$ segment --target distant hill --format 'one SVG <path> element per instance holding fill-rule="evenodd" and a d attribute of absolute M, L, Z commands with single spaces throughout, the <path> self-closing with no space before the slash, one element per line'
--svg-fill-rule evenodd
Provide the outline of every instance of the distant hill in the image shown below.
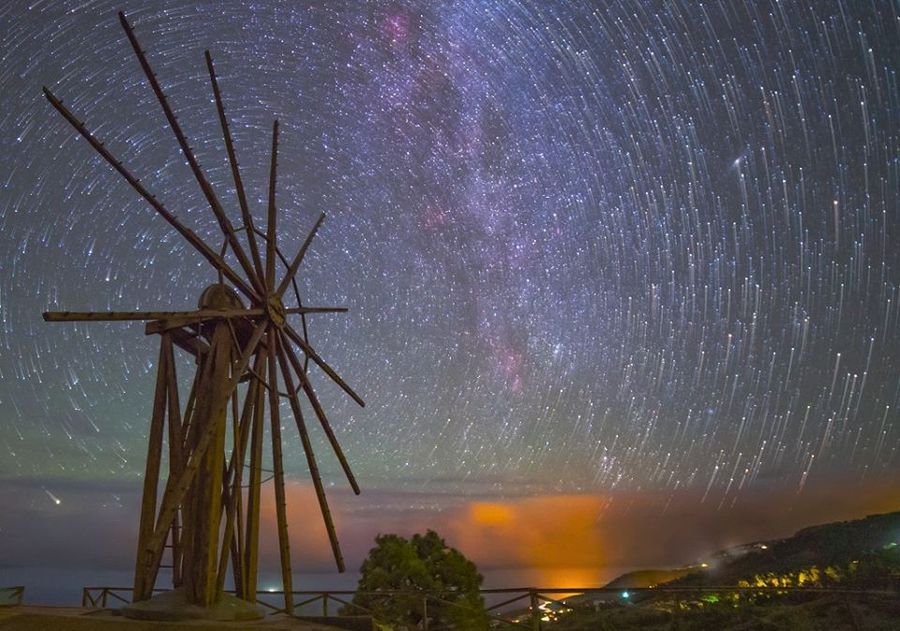
<path fill-rule="evenodd" d="M 824 573 L 829 567 L 835 569 L 829 580 L 840 583 L 841 578 L 850 578 L 847 573 L 863 559 L 870 566 L 876 556 L 880 563 L 889 563 L 900 552 L 896 549 L 900 539 L 900 511 L 886 514 L 874 515 L 858 520 L 832 523 L 805 528 L 789 538 L 744 545 L 719 552 L 712 556 L 707 568 L 677 578 L 667 584 L 674 586 L 703 585 L 733 585 L 756 576 L 797 576 L 799 572 L 814 567 Z"/>
<path fill-rule="evenodd" d="M 735 585 L 740 581 L 763 575 L 794 575 L 807 568 L 816 567 L 823 571 L 828 567 L 845 568 L 867 555 L 888 550 L 900 544 L 900 511 L 872 516 L 857 520 L 831 523 L 804 528 L 789 538 L 743 544 L 715 552 L 704 564 L 671 569 L 656 569 L 635 571 L 624 574 L 609 582 L 605 587 L 621 589 L 662 586 Z"/>
<path fill-rule="evenodd" d="M 832 631 L 897 631 L 900 611 L 900 511 L 852 521 L 838 522 L 805 528 L 789 538 L 749 543 L 716 552 L 700 565 L 669 570 L 646 570 L 622 575 L 605 586 L 622 592 L 599 595 L 588 592 L 566 600 L 569 608 L 546 609 L 546 629 L 556 631 L 594 631 L 605 628 L 620 631 L 703 631 L 710 629 L 725 631 L 825 629 Z M 661 589 L 629 592 L 639 587 L 656 587 Z M 669 592 L 662 587 L 690 588 Z"/>
<path fill-rule="evenodd" d="M 640 570 L 626 573 L 619 576 L 605 585 L 604 588 L 625 589 L 644 588 L 653 587 L 676 580 L 699 570 L 699 566 L 692 566 L 683 568 L 669 569 Z"/>

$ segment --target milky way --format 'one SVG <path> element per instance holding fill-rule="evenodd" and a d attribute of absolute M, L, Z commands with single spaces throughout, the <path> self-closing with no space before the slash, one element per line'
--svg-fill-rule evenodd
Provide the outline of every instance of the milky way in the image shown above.
<path fill-rule="evenodd" d="M 278 192 L 283 250 L 294 253 L 320 211 L 329 214 L 302 269 L 303 298 L 313 304 L 344 304 L 351 313 L 310 317 L 310 341 L 368 402 L 360 410 L 318 372 L 312 376 L 364 488 L 430 488 L 695 492 L 722 504 L 765 485 L 799 491 L 815 477 L 859 481 L 900 471 L 900 256 L 896 242 L 900 228 L 900 16 L 895 2 L 547 2 L 543 0 L 353 3 L 119 3 L 101 2 L 8 2 L 0 10 L 0 145 L 3 149 L 0 185 L 0 478 L 105 480 L 137 477 L 143 469 L 157 343 L 136 324 L 44 324 L 39 312 L 49 309 L 189 309 L 215 276 L 208 265 L 114 173 L 41 97 L 46 84 L 182 219 L 217 248 L 222 238 L 114 15 L 126 11 L 210 179 L 236 223 L 239 216 L 203 58 L 205 48 L 214 56 L 254 215 L 264 223 L 271 120 L 282 122 Z M 307 475 L 299 441 L 292 433 L 286 446 L 288 472 L 298 479 Z M 317 436 L 326 476 L 337 483 L 339 469 Z"/>

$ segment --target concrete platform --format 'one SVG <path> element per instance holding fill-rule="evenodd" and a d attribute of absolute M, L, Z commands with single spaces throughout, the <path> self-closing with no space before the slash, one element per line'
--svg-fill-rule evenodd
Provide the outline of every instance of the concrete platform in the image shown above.
<path fill-rule="evenodd" d="M 129 619 L 178 622 L 192 620 L 203 620 L 224 622 L 263 620 L 266 611 L 260 606 L 238 598 L 231 594 L 223 594 L 219 601 L 206 608 L 189 603 L 186 592 L 183 587 L 174 590 L 160 593 L 147 600 L 131 603 L 121 608 L 122 614 Z"/>

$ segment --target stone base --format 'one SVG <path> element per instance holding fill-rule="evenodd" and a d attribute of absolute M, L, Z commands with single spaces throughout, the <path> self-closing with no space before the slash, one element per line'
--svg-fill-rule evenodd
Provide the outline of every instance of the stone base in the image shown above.
<path fill-rule="evenodd" d="M 264 612 L 258 605 L 242 600 L 231 594 L 223 594 L 220 600 L 208 607 L 202 607 L 188 602 L 186 592 L 183 588 L 161 593 L 148 600 L 129 604 L 120 610 L 125 617 L 141 620 L 167 621 L 204 620 L 227 622 L 225 621 L 241 621 L 258 620 L 264 618 Z"/>

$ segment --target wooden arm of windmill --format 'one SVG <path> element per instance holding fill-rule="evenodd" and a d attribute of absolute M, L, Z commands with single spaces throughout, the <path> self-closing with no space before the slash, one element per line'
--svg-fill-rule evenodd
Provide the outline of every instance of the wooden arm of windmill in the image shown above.
<path fill-rule="evenodd" d="M 215 310 L 209 309 L 189 311 L 175 311 L 129 312 L 125 311 L 85 312 L 66 311 L 58 312 L 46 312 L 42 314 L 44 320 L 48 322 L 108 321 L 172 320 L 177 319 L 183 319 L 190 323 L 200 320 L 218 318 L 251 318 L 266 315 L 266 311 L 260 308 L 249 309 Z M 286 314 L 336 313 L 349 311 L 346 307 L 296 307 L 284 310 Z"/>
<path fill-rule="evenodd" d="M 338 375 L 336 371 L 320 357 L 306 340 L 302 337 L 288 324 L 283 329 L 289 338 L 302 349 L 306 356 L 319 366 L 333 381 L 361 407 L 365 407 L 365 403 L 363 399 Z"/>
<path fill-rule="evenodd" d="M 133 29 L 123 13 L 119 11 L 120 22 L 131 44 L 141 66 L 158 100 L 187 161 L 222 230 L 233 250 L 239 263 L 250 280 L 255 290 L 261 294 L 265 294 L 265 288 L 255 272 L 254 268 L 236 237 L 235 230 L 199 164 L 175 115 L 168 102 L 143 50 L 138 41 Z"/>
<path fill-rule="evenodd" d="M 260 317 L 265 314 L 263 309 L 249 309 L 247 310 L 236 310 L 216 311 L 209 315 L 195 315 L 201 313 L 200 311 L 194 312 L 187 312 L 183 315 L 177 315 L 148 322 L 145 327 L 145 335 L 151 335 L 212 319 L 223 318 L 238 318 L 245 317 L 249 319 Z M 285 314 L 290 315 L 298 314 L 303 315 L 314 313 L 333 313 L 349 311 L 344 307 L 297 307 L 285 310 Z"/>
<path fill-rule="evenodd" d="M 239 290 L 252 301 L 259 302 L 261 297 L 254 288 L 249 285 L 195 233 L 184 225 L 153 195 L 144 187 L 140 180 L 131 173 L 85 126 L 48 88 L 44 86 L 43 93 L 51 104 L 89 143 L 114 169 L 122 175 L 135 191 L 139 194 L 217 270 L 221 272 Z"/>
<path fill-rule="evenodd" d="M 265 272 L 257 244 L 253 219 L 249 207 L 235 152 L 231 133 L 225 113 L 212 58 L 208 49 L 205 53 L 207 65 L 224 139 L 229 162 L 231 169 L 243 221 L 247 229 L 246 233 L 254 265 L 258 279 L 265 279 Z"/>

